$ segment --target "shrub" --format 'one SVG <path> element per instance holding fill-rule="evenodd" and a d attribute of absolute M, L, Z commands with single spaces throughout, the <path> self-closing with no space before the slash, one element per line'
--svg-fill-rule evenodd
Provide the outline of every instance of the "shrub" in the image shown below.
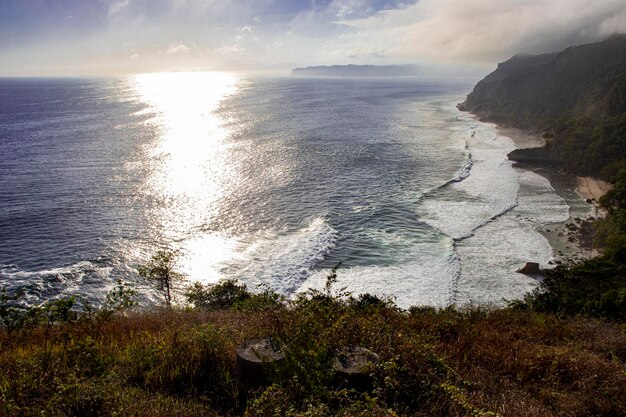
<path fill-rule="evenodd" d="M 238 284 L 236 280 L 230 279 L 217 284 L 209 285 L 203 285 L 197 282 L 188 287 L 185 292 L 185 296 L 188 302 L 199 308 L 206 310 L 216 310 L 230 308 L 235 304 L 243 302 L 249 299 L 251 295 L 244 284 Z"/>

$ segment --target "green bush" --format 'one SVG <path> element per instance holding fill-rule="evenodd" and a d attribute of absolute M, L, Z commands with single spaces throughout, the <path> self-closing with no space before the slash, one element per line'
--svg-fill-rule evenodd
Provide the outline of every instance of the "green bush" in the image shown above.
<path fill-rule="evenodd" d="M 201 283 L 197 282 L 188 287 L 185 291 L 185 296 L 188 302 L 192 304 L 197 308 L 208 310 L 213 310 L 226 309 L 231 307 L 237 303 L 243 302 L 249 299 L 251 295 L 244 284 L 238 284 L 236 280 L 230 279 L 217 284 L 202 285 Z"/>
<path fill-rule="evenodd" d="M 607 256 L 599 257 L 571 266 L 560 266 L 554 269 L 545 271 L 545 278 L 539 288 L 525 298 L 524 302 L 517 305 L 538 311 L 554 313 L 562 315 L 573 315 L 582 314 L 597 317 L 602 317 L 622 321 L 626 319 L 626 266 Z"/>

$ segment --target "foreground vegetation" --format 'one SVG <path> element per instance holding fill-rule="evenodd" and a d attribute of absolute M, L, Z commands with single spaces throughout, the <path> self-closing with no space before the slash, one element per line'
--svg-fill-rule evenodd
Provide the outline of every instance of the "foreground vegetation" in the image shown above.
<path fill-rule="evenodd" d="M 123 285 L 113 290 L 102 308 L 76 310 L 75 299 L 57 300 L 29 310 L 18 309 L 13 298 L 3 295 L 0 312 L 4 330 L 0 339 L 0 415 L 13 416 L 47 415 L 54 416 L 219 416 L 331 416 L 406 416 L 525 415 L 611 416 L 626 415 L 626 328 L 622 320 L 573 316 L 569 310 L 556 308 L 557 314 L 545 311 L 568 298 L 557 296 L 548 301 L 532 298 L 509 308 L 490 311 L 480 308 L 458 309 L 411 308 L 408 312 L 396 308 L 391 301 L 368 295 L 355 296 L 331 290 L 338 276 L 333 270 L 325 292 L 312 291 L 288 303 L 270 291 L 252 294 L 232 280 L 210 287 L 196 285 L 187 290 L 187 297 L 195 306 L 165 308 L 155 311 L 133 312 L 133 290 Z M 268 368 L 268 383 L 242 394 L 237 387 L 236 347 L 250 337 L 271 336 L 280 343 L 286 358 L 281 364 Z M 333 372 L 330 359 L 334 351 L 348 345 L 364 346 L 378 353 L 381 361 L 370 369 L 367 384 L 355 387 Z"/>

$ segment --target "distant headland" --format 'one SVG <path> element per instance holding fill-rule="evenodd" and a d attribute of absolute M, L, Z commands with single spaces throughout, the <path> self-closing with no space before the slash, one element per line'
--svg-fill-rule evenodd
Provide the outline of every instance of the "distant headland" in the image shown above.
<path fill-rule="evenodd" d="M 313 66 L 292 69 L 291 75 L 296 76 L 329 77 L 387 77 L 410 76 L 415 76 L 419 74 L 416 65 L 355 65 L 351 64 L 349 65 Z"/>

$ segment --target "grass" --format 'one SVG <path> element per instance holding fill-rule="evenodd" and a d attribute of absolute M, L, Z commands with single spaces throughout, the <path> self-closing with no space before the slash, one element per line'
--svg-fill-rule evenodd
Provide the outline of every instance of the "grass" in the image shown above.
<path fill-rule="evenodd" d="M 93 316 L 66 316 L 50 325 L 34 324 L 3 332 L 0 338 L 0 416 L 175 416 L 179 415 L 230 416 L 480 416 L 613 416 L 626 415 L 626 328 L 622 322 L 611 322 L 600 319 L 562 316 L 516 307 L 497 310 L 413 308 L 409 311 L 399 310 L 390 301 L 371 296 L 341 298 L 329 292 L 313 292 L 287 304 L 268 294 L 231 297 L 232 304 L 215 301 L 220 308 L 191 308 L 109 314 L 104 322 Z M 248 338 L 270 336 L 281 342 L 287 360 L 268 370 L 269 383 L 241 395 L 237 387 L 236 347 Z M 345 345 L 364 346 L 378 353 L 382 361 L 370 370 L 368 387 L 356 389 L 334 372 L 330 365 L 333 352 Z M 231 288 L 239 294 L 242 288 Z"/>

